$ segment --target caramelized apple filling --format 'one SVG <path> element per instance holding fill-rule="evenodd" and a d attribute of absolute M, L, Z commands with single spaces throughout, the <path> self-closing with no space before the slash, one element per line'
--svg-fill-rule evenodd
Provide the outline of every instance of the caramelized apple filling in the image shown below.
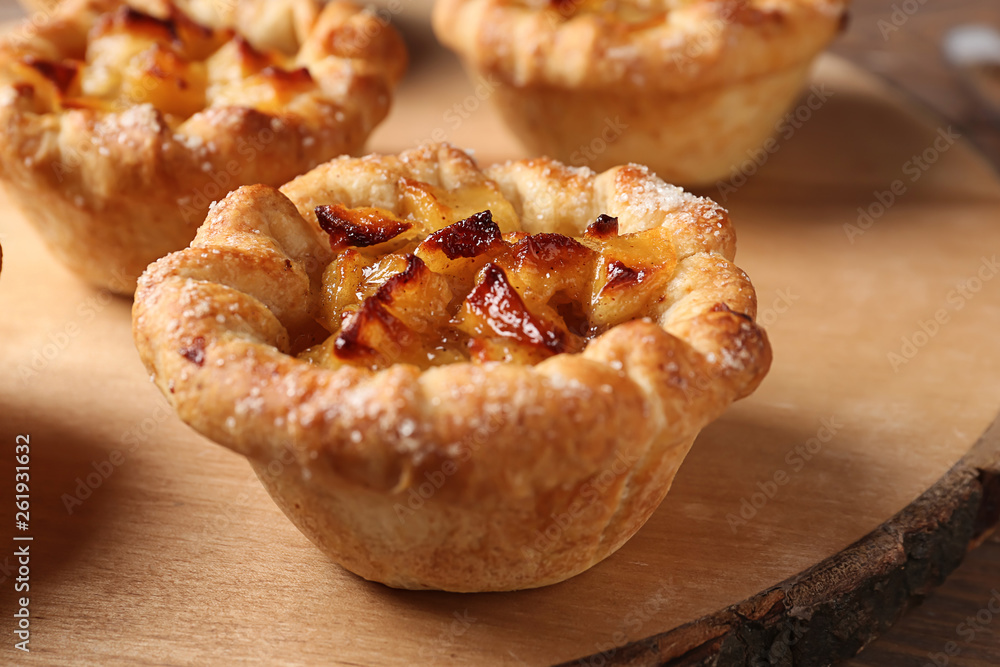
<path fill-rule="evenodd" d="M 416 196 L 419 205 L 402 207 L 412 214 L 404 218 L 380 207 L 349 208 L 338 205 L 320 206 L 315 210 L 321 227 L 327 232 L 335 257 L 323 273 L 318 322 L 332 334 L 325 342 L 303 352 L 301 357 L 326 368 L 349 364 L 378 370 L 395 363 L 412 364 L 422 368 L 461 361 L 535 364 L 555 354 L 580 352 L 591 338 L 618 324 L 645 315 L 664 294 L 677 264 L 674 249 L 666 230 L 660 226 L 640 233 L 619 234 L 617 219 L 601 214 L 578 239 L 554 233 L 524 233 L 512 206 L 487 184 L 461 196 L 422 183 L 404 182 L 404 198 Z M 491 207 L 467 215 L 470 201 L 491 201 Z"/>
<path fill-rule="evenodd" d="M 249 106 L 265 112 L 274 112 L 286 106 L 295 95 L 316 90 L 316 86 L 307 69 L 296 66 L 293 57 L 282 53 L 258 51 L 231 30 L 213 29 L 199 25 L 174 7 L 166 18 L 155 17 L 124 5 L 116 11 L 101 17 L 90 31 L 85 51 L 57 62 L 29 56 L 9 64 L 3 76 L 17 85 L 33 87 L 37 113 L 50 113 L 78 107 L 114 113 L 147 102 L 163 113 L 170 124 L 175 125 L 206 107 L 224 105 Z"/>

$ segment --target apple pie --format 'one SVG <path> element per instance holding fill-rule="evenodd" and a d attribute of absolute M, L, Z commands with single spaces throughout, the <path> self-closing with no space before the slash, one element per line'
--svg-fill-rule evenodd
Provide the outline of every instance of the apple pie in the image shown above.
<path fill-rule="evenodd" d="M 404 71 L 407 57 L 399 34 L 372 14 L 346 2 L 273 0 L 251 20 L 246 12 L 261 4 L 244 0 L 230 0 L 231 16 L 210 12 L 212 3 L 155 1 L 127 3 L 121 0 L 66 0 L 50 13 L 14 29 L 0 44 L 0 174 L 11 196 L 60 260 L 87 281 L 116 292 L 131 294 L 138 276 L 152 260 L 188 245 L 211 205 L 239 185 L 254 183 L 278 185 L 335 156 L 360 151 L 369 133 L 387 115 L 391 92 Z M 182 7 L 219 21 L 211 27 L 194 20 Z M 229 20 L 253 26 L 246 36 L 223 24 Z"/>
<path fill-rule="evenodd" d="M 248 457 L 265 486 L 292 521 L 333 560 L 363 577 L 400 588 L 484 591 L 529 588 L 555 583 L 584 571 L 622 546 L 658 507 L 699 430 L 759 384 L 771 364 L 765 332 L 755 323 L 756 297 L 747 275 L 732 263 L 736 240 L 727 213 L 715 203 L 666 184 L 641 166 L 616 167 L 599 174 L 544 158 L 479 168 L 469 154 L 448 145 L 426 145 L 397 155 L 334 159 L 278 189 L 262 185 L 242 187 L 214 206 L 190 247 L 160 259 L 140 279 L 133 312 L 135 343 L 155 383 L 186 422 L 210 438 Z"/>
<path fill-rule="evenodd" d="M 650 166 L 666 181 L 700 186 L 728 176 L 772 135 L 800 91 L 815 57 L 844 25 L 848 0 L 435 0 L 434 29 L 441 42 L 458 53 L 468 67 L 497 82 L 494 100 L 507 124 L 533 154 L 548 154 L 574 165 L 584 164 L 600 169 L 632 161 Z"/>

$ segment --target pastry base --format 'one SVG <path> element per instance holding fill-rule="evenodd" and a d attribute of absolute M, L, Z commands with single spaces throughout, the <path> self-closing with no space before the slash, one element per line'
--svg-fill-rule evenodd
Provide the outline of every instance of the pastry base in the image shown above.
<path fill-rule="evenodd" d="M 572 488 L 522 499 L 510 498 L 508 503 L 487 508 L 435 501 L 435 491 L 448 480 L 448 469 L 433 472 L 405 492 L 388 495 L 345 484 L 327 486 L 323 495 L 303 477 L 303 469 L 293 461 L 250 462 L 271 497 L 296 527 L 335 562 L 361 577 L 397 588 L 476 592 L 515 590 L 551 585 L 581 573 L 616 552 L 643 525 L 665 497 L 695 437 L 653 448 L 641 461 L 630 462 L 621 457 L 602 473 Z"/>
<path fill-rule="evenodd" d="M 546 154 L 574 166 L 587 165 L 599 171 L 618 164 L 633 162 L 650 166 L 664 181 L 690 187 L 710 185 L 729 176 L 757 151 L 781 124 L 783 116 L 799 94 L 811 68 L 811 60 L 798 66 L 744 81 L 685 94 L 651 91 L 624 94 L 620 88 L 575 91 L 541 86 L 521 88 L 499 83 L 494 96 L 499 112 L 530 154 Z"/>
<path fill-rule="evenodd" d="M 52 254 L 67 268 L 88 284 L 118 294 L 131 296 L 135 289 L 137 279 L 152 261 L 185 245 L 193 238 L 202 220 L 198 215 L 183 216 L 178 214 L 179 205 L 167 196 L 160 206 L 150 206 L 153 196 L 145 200 L 141 206 L 135 207 L 124 203 L 116 209 L 90 210 L 88 204 L 73 202 L 68 193 L 55 190 L 39 197 L 44 189 L 27 183 L 22 187 L 5 186 L 4 190 L 26 219 L 30 220 Z"/>

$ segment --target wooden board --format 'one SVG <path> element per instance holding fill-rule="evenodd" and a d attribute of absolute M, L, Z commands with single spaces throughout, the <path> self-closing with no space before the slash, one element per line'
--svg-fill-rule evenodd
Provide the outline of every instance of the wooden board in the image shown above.
<path fill-rule="evenodd" d="M 30 535 L 31 655 L 15 654 L 9 638 L 0 649 L 0 661 L 16 656 L 26 664 L 193 664 L 250 661 L 268 664 L 553 663 L 604 652 L 592 661 L 668 660 L 727 650 L 739 629 L 744 650 L 798 613 L 796 651 L 823 640 L 840 643 L 815 649 L 833 656 L 877 632 L 882 618 L 863 619 L 845 599 L 892 611 L 953 566 L 969 541 L 997 521 L 987 513 L 976 514 L 992 487 L 973 471 L 997 468 L 996 436 L 920 504 L 912 504 L 962 459 L 994 420 L 1000 406 L 999 283 L 991 257 L 1000 249 L 1000 183 L 995 173 L 960 140 L 944 147 L 914 182 L 911 162 L 946 132 L 894 100 L 879 84 L 837 61 L 827 59 L 815 79 L 824 100 L 728 200 L 740 238 L 738 261 L 753 277 L 775 350 L 774 370 L 756 395 L 736 405 L 701 435 L 665 502 L 639 534 L 608 561 L 563 584 L 535 591 L 477 595 L 399 592 L 360 580 L 330 563 L 285 520 L 240 458 L 194 434 L 175 419 L 146 377 L 131 344 L 129 302 L 89 290 L 53 263 L 30 228 L 2 201 L 0 227 L 5 262 L 0 283 L 0 431 L 5 479 L 13 479 L 13 445 L 19 433 L 31 438 L 31 519 L 28 531 L 16 531 L 10 501 L 0 502 L 0 541 Z M 373 137 L 373 148 L 396 151 L 439 130 L 486 161 L 522 155 L 477 91 L 450 60 L 424 64 L 406 84 L 388 124 Z M 844 224 L 857 224 L 858 207 L 872 208 L 897 179 L 904 193 L 859 236 L 849 239 Z M 13 638 L 14 581 L 0 582 L 3 637 Z M 907 572 L 906 588 L 879 585 L 879 573 Z M 934 548 L 921 551 L 903 539 L 915 535 Z M 722 609 L 750 598 L 738 615 Z M 14 546 L 0 553 L 9 573 Z M 795 587 L 785 583 L 817 566 Z M 903 509 L 892 529 L 881 528 Z"/>

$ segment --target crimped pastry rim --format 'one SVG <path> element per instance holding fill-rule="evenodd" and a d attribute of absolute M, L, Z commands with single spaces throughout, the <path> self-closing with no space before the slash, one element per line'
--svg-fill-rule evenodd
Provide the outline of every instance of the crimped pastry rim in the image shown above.
<path fill-rule="evenodd" d="M 290 451 L 309 476 L 305 482 L 321 493 L 325 484 L 353 484 L 379 493 L 396 494 L 465 452 L 454 445 L 485 438 L 435 497 L 477 506 L 532 496 L 586 478 L 620 456 L 642 457 L 653 441 L 660 448 L 680 447 L 733 401 L 753 391 L 770 366 L 770 348 L 763 330 L 752 321 L 757 303 L 748 279 L 725 255 L 733 252 L 732 230 L 724 211 L 713 203 L 671 190 L 675 225 L 680 218 L 689 232 L 677 249 L 706 249 L 678 259 L 689 262 L 685 280 L 711 279 L 702 291 L 678 284 L 679 301 L 661 314 L 661 326 L 642 319 L 620 325 L 594 339 L 580 355 L 557 355 L 535 366 L 460 363 L 424 370 L 402 364 L 374 373 L 353 368 L 323 370 L 278 350 L 288 345 L 288 330 L 310 319 L 310 277 L 327 256 L 318 224 L 304 220 L 287 195 L 309 207 L 297 194 L 331 182 L 331 172 L 364 169 L 394 156 L 335 159 L 277 190 L 262 185 L 240 188 L 215 207 L 190 247 L 153 263 L 140 280 L 133 311 L 133 327 L 138 350 L 153 379 L 185 421 L 214 440 L 263 464 Z M 629 188 L 663 188 L 662 183 L 641 166 L 625 166 L 597 175 L 585 169 L 571 170 L 549 160 L 509 162 L 486 170 L 497 179 L 533 168 L 547 173 L 563 187 L 584 182 L 596 191 L 611 183 L 601 204 L 629 230 L 638 208 L 620 196 Z M 425 173 L 474 169 L 476 164 L 463 151 L 445 145 L 423 147 L 404 153 L 394 166 L 415 165 Z M 492 431 L 481 417 L 507 410 L 506 421 Z M 538 447 L 545 423 L 555 435 L 543 452 Z M 230 270 L 237 261 L 258 272 L 256 276 Z M 517 192 L 513 179 L 500 187 Z M 538 174 L 519 174 L 529 181 Z"/>
<path fill-rule="evenodd" d="M 595 13 L 584 13 L 565 20 L 553 7 L 544 10 L 509 0 L 436 0 L 433 12 L 433 28 L 440 41 L 477 69 L 496 75 L 509 85 L 520 87 L 543 86 L 578 89 L 646 89 L 681 93 L 753 78 L 799 65 L 815 57 L 845 24 L 848 0 L 697 0 L 685 6 L 668 10 L 664 21 L 652 21 L 636 26 Z"/>

